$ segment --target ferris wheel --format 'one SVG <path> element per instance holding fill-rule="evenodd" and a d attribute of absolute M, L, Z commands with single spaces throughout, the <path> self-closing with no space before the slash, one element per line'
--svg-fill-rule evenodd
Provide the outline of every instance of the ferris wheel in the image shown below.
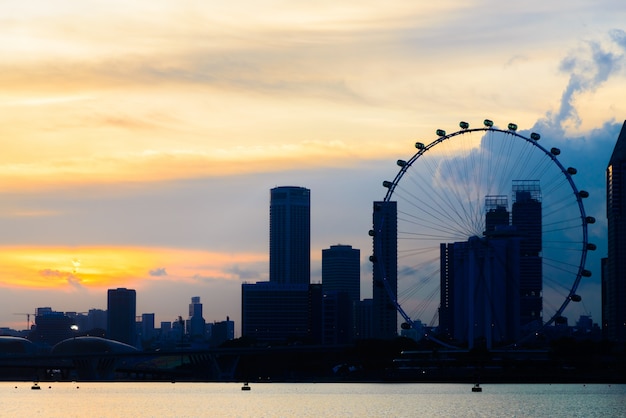
<path fill-rule="evenodd" d="M 577 173 L 576 168 L 564 166 L 559 160 L 560 149 L 544 147 L 539 133 L 520 134 L 516 124 L 509 123 L 506 129 L 500 129 L 490 120 L 484 120 L 482 127 L 471 128 L 467 122 L 460 122 L 460 130 L 450 133 L 438 129 L 432 143 L 416 142 L 416 151 L 410 159 L 397 161 L 399 171 L 393 180 L 382 182 L 387 191 L 381 205 L 391 205 L 392 210 L 383 211 L 370 232 L 374 243 L 374 271 L 381 277 L 388 295 L 397 310 L 404 329 L 419 329 L 422 323 L 429 339 L 449 347 L 473 347 L 476 340 L 487 341 L 489 347 L 518 345 L 565 321 L 564 311 L 570 302 L 579 303 L 583 299 L 576 293 L 581 279 L 592 275 L 585 267 L 588 251 L 597 249 L 588 239 L 587 227 L 596 220 L 586 215 L 583 201 L 590 193 L 576 188 L 573 178 Z"/>

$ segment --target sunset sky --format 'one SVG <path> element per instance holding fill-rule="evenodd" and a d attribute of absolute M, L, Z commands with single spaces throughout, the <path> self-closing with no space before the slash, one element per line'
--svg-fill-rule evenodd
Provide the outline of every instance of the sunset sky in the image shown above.
<path fill-rule="evenodd" d="M 23 329 L 26 321 L 22 315 L 45 305 L 64 312 L 106 308 L 106 288 L 127 287 L 137 289 L 137 313 L 154 312 L 158 323 L 186 315 L 191 296 L 201 296 L 207 323 L 232 318 L 239 333 L 241 283 L 268 280 L 269 188 L 292 184 L 312 189 L 312 282 L 320 282 L 321 250 L 339 242 L 362 249 L 362 297 L 371 296 L 370 236 L 372 201 L 385 197 L 381 182 L 396 174 L 395 159 L 411 157 L 414 141 L 431 142 L 438 128 L 455 131 L 461 119 L 479 126 L 485 117 L 502 126 L 514 121 L 523 130 L 537 129 L 548 144 L 561 147 L 563 164 L 578 167 L 577 185 L 591 192 L 586 211 L 598 219 L 589 236 L 600 248 L 588 257 L 593 276 L 580 286 L 587 310 L 600 322 L 599 260 L 606 255 L 604 171 L 626 114 L 626 8 L 621 0 L 574 0 L 503 2 L 491 0 L 389 1 L 142 1 L 0 1 L 0 325 Z"/>

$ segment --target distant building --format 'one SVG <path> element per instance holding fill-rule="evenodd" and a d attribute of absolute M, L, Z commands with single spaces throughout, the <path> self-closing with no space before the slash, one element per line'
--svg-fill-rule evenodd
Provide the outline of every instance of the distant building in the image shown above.
<path fill-rule="evenodd" d="M 190 339 L 195 340 L 201 340 L 205 339 L 206 333 L 206 323 L 203 317 L 203 306 L 198 295 L 191 298 L 191 302 L 189 305 L 189 316 L 187 329 Z"/>
<path fill-rule="evenodd" d="M 492 345 L 517 341 L 521 335 L 542 324 L 542 214 L 541 191 L 539 182 L 534 180 L 514 180 L 512 185 L 513 199 L 512 212 L 508 212 L 508 201 L 506 196 L 485 196 L 485 226 L 484 237 L 472 237 L 466 242 L 441 244 L 440 259 L 440 287 L 439 332 L 460 344 L 467 344 L 471 349 L 479 339 L 490 349 Z"/>
<path fill-rule="evenodd" d="M 350 245 L 331 245 L 330 248 L 322 250 L 322 281 L 324 292 L 342 292 L 347 293 L 350 300 L 355 302 L 360 300 L 360 250 L 354 248 Z"/>
<path fill-rule="evenodd" d="M 347 344 L 353 342 L 355 325 L 354 320 L 354 315 L 355 303 L 350 298 L 347 292 L 330 291 L 326 292 L 324 289 L 322 311 L 323 318 L 322 325 L 322 344 L 328 345 Z"/>
<path fill-rule="evenodd" d="M 521 238 L 520 245 L 520 262 L 519 266 L 520 274 L 519 290 L 520 294 L 520 325 L 528 329 L 540 327 L 543 323 L 542 316 L 543 307 L 542 298 L 542 281 L 543 277 L 542 268 L 542 199 L 539 181 L 533 180 L 513 180 L 513 191 L 514 201 L 512 207 L 512 213 L 511 222 Z"/>
<path fill-rule="evenodd" d="M 273 188 L 270 192 L 269 281 L 242 285 L 242 336 L 254 338 L 260 341 L 272 342 L 309 339 L 314 338 L 321 341 L 321 285 L 310 285 L 310 190 L 302 187 L 286 186 Z M 314 323 L 311 314 L 316 311 Z"/>
<path fill-rule="evenodd" d="M 89 309 L 88 314 L 88 319 L 86 329 L 86 331 L 96 330 L 97 329 L 106 331 L 107 327 L 107 311 L 100 309 Z"/>
<path fill-rule="evenodd" d="M 372 299 L 364 299 L 356 304 L 355 315 L 355 339 L 368 339 L 372 338 L 372 331 L 373 301 Z"/>
<path fill-rule="evenodd" d="M 293 284 L 278 284 L 267 282 L 260 282 L 253 284 L 242 284 L 242 336 L 253 338 L 262 342 L 275 342 L 320 340 L 321 326 L 321 285 Z"/>
<path fill-rule="evenodd" d="M 35 326 L 30 333 L 28 339 L 35 343 L 46 345 L 51 347 L 63 340 L 74 337 L 73 329 L 71 328 L 74 323 L 73 319 L 68 316 L 63 312 L 54 311 L 48 306 L 43 308 L 38 308 L 35 317 Z"/>
<path fill-rule="evenodd" d="M 622 343 L 626 342 L 626 121 L 625 121 L 617 140 L 606 171 L 606 205 L 608 225 L 608 256 L 603 266 L 602 289 L 602 327 L 606 338 L 611 341 Z"/>
<path fill-rule="evenodd" d="M 141 338 L 143 342 L 148 342 L 154 339 L 155 335 L 155 313 L 142 313 L 141 330 Z"/>
<path fill-rule="evenodd" d="M 441 273 L 439 321 L 439 332 L 457 343 L 473 348 L 477 341 L 483 341 L 487 348 L 492 348 L 494 343 L 513 342 L 520 337 L 519 280 L 519 239 L 512 236 L 499 236 L 488 238 L 471 237 L 467 242 L 459 242 L 441 245 Z"/>
<path fill-rule="evenodd" d="M 234 339 L 234 321 L 231 321 L 228 316 L 225 321 L 215 322 L 212 324 L 211 331 L 210 345 L 215 347 L 219 346 L 225 342 L 229 341 Z"/>
<path fill-rule="evenodd" d="M 372 338 L 389 339 L 397 336 L 397 309 L 391 298 L 397 299 L 397 220 L 397 202 L 375 201 L 373 205 L 373 230 L 375 234 L 381 234 L 381 237 L 374 237 L 374 243 L 381 242 L 380 248 L 374 245 L 373 251 L 372 334 Z"/>
<path fill-rule="evenodd" d="M 271 189 L 270 198 L 270 282 L 276 284 L 309 284 L 310 280 L 310 190 L 303 187 L 284 186 Z"/>
<path fill-rule="evenodd" d="M 354 338 L 355 328 L 354 318 L 355 312 L 355 305 L 360 299 L 360 250 L 353 248 L 349 245 L 334 245 L 322 250 L 322 282 L 324 295 L 323 304 L 324 319 L 323 324 L 323 344 L 343 344 L 351 342 Z"/>
<path fill-rule="evenodd" d="M 125 343 L 132 346 L 136 344 L 135 326 L 136 316 L 136 293 L 135 289 L 118 288 L 116 289 L 109 289 L 107 295 L 107 322 L 108 330 L 107 334 L 108 338 L 114 340 Z"/>

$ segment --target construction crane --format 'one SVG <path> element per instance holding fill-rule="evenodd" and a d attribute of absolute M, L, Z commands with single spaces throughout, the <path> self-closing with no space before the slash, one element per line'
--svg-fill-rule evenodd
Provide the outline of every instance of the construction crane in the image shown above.
<path fill-rule="evenodd" d="M 12 313 L 15 315 L 25 315 L 27 318 L 27 324 L 26 331 L 29 331 L 31 327 L 31 324 L 30 319 L 31 315 L 36 316 L 36 314 L 24 313 Z"/>

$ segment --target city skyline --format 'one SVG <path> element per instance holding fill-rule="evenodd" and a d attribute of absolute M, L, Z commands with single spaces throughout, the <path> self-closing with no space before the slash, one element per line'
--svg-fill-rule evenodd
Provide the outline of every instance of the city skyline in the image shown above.
<path fill-rule="evenodd" d="M 606 256 L 605 169 L 626 113 L 622 92 L 626 90 L 626 13 L 621 2 L 527 2 L 520 6 L 452 1 L 428 6 L 391 2 L 384 5 L 351 2 L 298 5 L 277 1 L 264 5 L 246 2 L 224 5 L 158 5 L 146 2 L 78 6 L 72 2 L 57 1 L 34 8 L 17 4 L 0 7 L 3 17 L 0 68 L 0 136 L 4 150 L 0 158 L 0 326 L 23 328 L 23 314 L 45 305 L 64 312 L 106 307 L 106 289 L 122 287 L 137 289 L 137 312 L 155 312 L 157 321 L 172 321 L 185 312 L 190 296 L 201 296 L 208 323 L 229 316 L 239 325 L 241 284 L 269 279 L 267 191 L 275 186 L 296 184 L 311 189 L 311 283 L 321 281 L 321 250 L 342 243 L 361 249 L 361 298 L 371 297 L 370 236 L 372 203 L 385 195 L 380 183 L 396 172 L 395 160 L 411 155 L 413 142 L 434 140 L 436 129 L 454 129 L 462 119 L 475 125 L 490 117 L 499 127 L 515 121 L 522 130 L 537 130 L 546 144 L 562 148 L 561 162 L 579 169 L 575 184 L 591 193 L 584 206 L 597 220 L 589 239 L 599 246 L 586 263 L 594 275 L 581 284 L 580 293 L 595 322 L 600 322 L 600 258 Z"/>

